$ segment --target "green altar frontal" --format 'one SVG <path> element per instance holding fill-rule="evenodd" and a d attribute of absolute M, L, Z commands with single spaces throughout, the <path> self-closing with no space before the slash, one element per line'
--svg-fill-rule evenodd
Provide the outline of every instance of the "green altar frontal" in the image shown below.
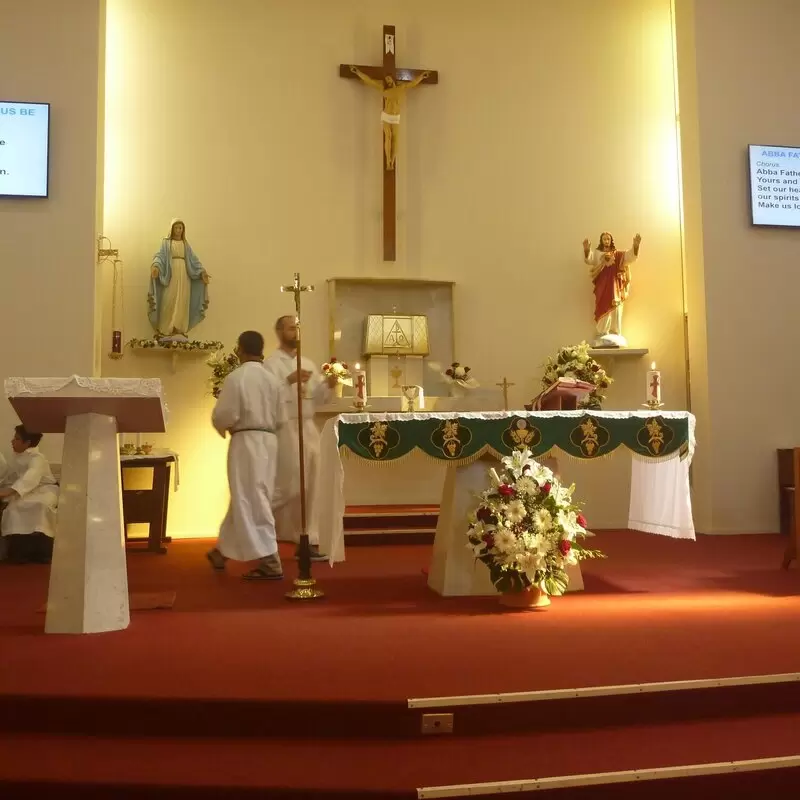
<path fill-rule="evenodd" d="M 620 447 L 625 447 L 639 457 L 658 460 L 690 456 L 693 449 L 693 417 L 687 412 L 668 412 L 661 414 L 650 412 L 518 412 L 483 412 L 479 413 L 385 414 L 344 414 L 338 418 L 338 438 L 340 450 L 371 462 L 393 462 L 417 450 L 437 460 L 466 464 L 486 454 L 503 457 L 518 449 L 529 449 L 535 457 L 542 457 L 556 448 L 577 459 L 591 460 L 608 456 Z"/>

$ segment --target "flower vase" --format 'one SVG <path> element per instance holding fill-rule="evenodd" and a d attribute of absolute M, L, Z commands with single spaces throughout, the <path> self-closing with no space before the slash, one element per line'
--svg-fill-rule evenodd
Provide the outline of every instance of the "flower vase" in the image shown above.
<path fill-rule="evenodd" d="M 499 598 L 500 604 L 506 607 L 519 610 L 536 611 L 546 610 L 550 606 L 551 602 L 549 595 L 540 588 L 535 586 L 530 586 L 520 592 L 503 593 Z"/>
<path fill-rule="evenodd" d="M 341 398 L 343 395 L 343 385 L 341 382 L 337 382 L 334 388 L 335 396 L 337 398 Z"/>

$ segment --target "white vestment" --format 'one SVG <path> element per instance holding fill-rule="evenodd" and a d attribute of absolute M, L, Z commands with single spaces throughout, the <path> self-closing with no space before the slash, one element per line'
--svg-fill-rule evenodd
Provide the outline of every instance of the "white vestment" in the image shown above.
<path fill-rule="evenodd" d="M 297 385 L 288 383 L 288 377 L 296 371 L 296 357 L 278 348 L 263 364 L 280 381 L 287 423 L 279 433 L 278 467 L 273 505 L 275 511 L 278 540 L 299 542 L 302 527 L 300 503 L 300 478 Z M 315 546 L 319 543 L 318 524 L 316 516 L 320 457 L 320 435 L 314 419 L 316 408 L 330 401 L 333 391 L 322 377 L 315 364 L 309 359 L 302 357 L 302 369 L 313 373 L 304 388 L 303 415 L 306 497 L 306 522 L 310 543 Z"/>
<path fill-rule="evenodd" d="M 177 332 L 185 335 L 188 331 L 189 321 L 191 282 L 187 270 L 185 255 L 185 242 L 181 240 L 170 239 L 171 271 L 171 278 L 169 283 L 164 289 L 161 301 L 163 306 L 160 311 L 159 330 L 166 335 Z"/>
<path fill-rule="evenodd" d="M 212 423 L 220 435 L 231 434 L 227 463 L 228 478 L 231 497 L 228 510 L 220 528 L 218 547 L 223 556 L 240 561 L 250 561 L 277 553 L 274 516 L 271 505 L 276 474 L 278 445 L 277 432 L 284 419 L 280 388 L 274 377 L 264 369 L 260 362 L 245 362 L 226 378 L 212 415 Z"/>
<path fill-rule="evenodd" d="M 2 515 L 2 522 L 0 529 L 2 536 L 17 535 L 27 535 L 39 532 L 53 538 L 56 531 L 56 512 L 58 501 L 58 486 L 46 457 L 34 446 L 19 454 L 15 454 L 10 465 L 6 465 L 5 459 L 0 467 L 0 473 L 7 472 L 2 479 L 2 487 L 13 489 L 18 495 L 8 500 Z"/>

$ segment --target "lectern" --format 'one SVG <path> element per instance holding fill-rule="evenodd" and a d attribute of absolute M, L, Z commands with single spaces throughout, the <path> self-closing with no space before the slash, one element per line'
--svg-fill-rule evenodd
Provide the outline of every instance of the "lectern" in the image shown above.
<path fill-rule="evenodd" d="M 597 386 L 587 382 L 562 377 L 557 380 L 535 398 L 531 404 L 524 405 L 527 411 L 536 411 L 577 410 L 579 402 L 594 390 Z"/>
<path fill-rule="evenodd" d="M 122 506 L 121 475 L 117 433 L 153 433 L 165 431 L 165 410 L 160 379 L 101 379 L 73 376 L 69 378 L 10 378 L 5 381 L 6 394 L 22 423 L 28 430 L 40 433 L 65 433 L 56 534 L 51 567 L 45 633 L 82 634 L 126 629 L 129 624 L 129 603 Z"/>

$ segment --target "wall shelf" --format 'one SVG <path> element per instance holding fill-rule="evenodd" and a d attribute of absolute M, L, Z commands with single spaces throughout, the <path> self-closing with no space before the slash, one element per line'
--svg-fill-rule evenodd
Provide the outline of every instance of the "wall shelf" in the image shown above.
<path fill-rule="evenodd" d="M 640 358 L 648 355 L 650 349 L 644 348 L 591 348 L 588 353 L 594 358 Z"/>
<path fill-rule="evenodd" d="M 153 354 L 171 358 L 171 371 L 175 374 L 180 358 L 199 357 L 207 359 L 225 348 L 222 343 L 214 341 L 197 343 L 201 346 L 191 347 L 173 347 L 143 344 L 135 340 L 126 344 L 134 355 Z"/>

